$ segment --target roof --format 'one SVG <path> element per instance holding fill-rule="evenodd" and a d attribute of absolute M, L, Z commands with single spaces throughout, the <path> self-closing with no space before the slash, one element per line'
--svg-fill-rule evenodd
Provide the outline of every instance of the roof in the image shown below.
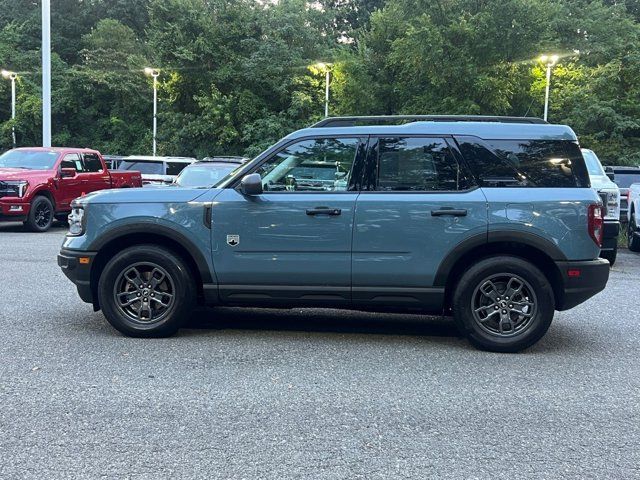
<path fill-rule="evenodd" d="M 18 150 L 40 151 L 49 152 L 70 152 L 75 153 L 88 152 L 92 152 L 99 153 L 97 150 L 88 148 L 70 147 L 20 147 L 15 149 Z"/>
<path fill-rule="evenodd" d="M 146 162 L 144 161 L 153 162 L 163 162 L 186 163 L 192 163 L 196 161 L 196 159 L 191 157 L 183 157 L 161 156 L 155 156 L 135 155 L 130 155 L 121 159 L 127 161 L 131 161 Z"/>
<path fill-rule="evenodd" d="M 444 135 L 474 136 L 488 140 L 518 140 L 522 139 L 535 140 L 577 140 L 577 136 L 570 127 L 563 125 L 558 125 L 534 123 L 514 123 L 479 121 L 415 121 L 399 125 L 378 125 L 338 127 L 337 126 L 313 127 L 302 129 L 292 133 L 286 139 L 293 139 L 321 135 L 355 135 L 359 136 L 368 135 Z"/>
<path fill-rule="evenodd" d="M 198 163 L 206 163 L 210 162 L 225 163 L 243 163 L 249 160 L 248 158 L 239 156 L 215 156 L 213 157 L 206 157 L 198 161 Z"/>

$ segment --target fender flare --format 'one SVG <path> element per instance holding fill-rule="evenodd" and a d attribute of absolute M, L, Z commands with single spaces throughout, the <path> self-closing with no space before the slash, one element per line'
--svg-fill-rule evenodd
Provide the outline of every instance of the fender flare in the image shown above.
<path fill-rule="evenodd" d="M 197 267 L 203 283 L 213 283 L 211 271 L 206 259 L 200 250 L 188 237 L 176 230 L 166 226 L 151 222 L 140 221 L 133 225 L 122 225 L 109 230 L 94 240 L 87 248 L 88 251 L 92 251 L 99 252 L 105 245 L 120 238 L 138 234 L 147 236 L 154 235 L 163 237 L 170 241 L 177 243 L 191 256 Z"/>
<path fill-rule="evenodd" d="M 446 286 L 449 274 L 459 259 L 476 248 L 498 243 L 508 242 L 528 246 L 544 253 L 554 261 L 566 261 L 567 259 L 563 252 L 553 243 L 549 240 L 536 234 L 512 230 L 504 230 L 500 231 L 488 232 L 488 234 L 478 234 L 468 238 L 451 249 L 440 264 L 434 278 L 434 286 Z"/>

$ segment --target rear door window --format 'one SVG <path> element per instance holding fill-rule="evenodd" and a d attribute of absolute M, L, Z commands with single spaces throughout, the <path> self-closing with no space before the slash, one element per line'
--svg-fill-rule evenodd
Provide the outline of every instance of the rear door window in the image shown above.
<path fill-rule="evenodd" d="M 101 172 L 103 169 L 102 164 L 97 154 L 91 153 L 86 153 L 83 155 L 84 163 L 84 167 L 86 172 Z"/>
<path fill-rule="evenodd" d="M 560 140 L 487 140 L 483 141 L 470 137 L 458 137 L 457 140 L 462 154 L 482 186 L 487 187 L 557 187 L 565 188 L 590 187 L 590 182 L 587 169 L 579 147 L 576 142 Z"/>
<path fill-rule="evenodd" d="M 392 137 L 388 138 L 379 138 L 377 149 L 378 163 L 378 174 L 377 191 L 455 191 L 468 189 L 470 185 L 469 177 L 457 161 L 447 143 L 443 138 L 420 137 Z"/>

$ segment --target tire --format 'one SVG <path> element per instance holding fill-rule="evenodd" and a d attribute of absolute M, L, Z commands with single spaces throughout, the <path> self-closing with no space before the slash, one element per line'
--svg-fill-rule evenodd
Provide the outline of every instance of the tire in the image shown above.
<path fill-rule="evenodd" d="M 611 267 L 614 265 L 617 257 L 617 246 L 615 246 L 613 250 L 609 250 L 607 251 L 601 252 L 600 257 L 605 259 L 609 261 Z"/>
<path fill-rule="evenodd" d="M 632 213 L 629 218 L 627 234 L 628 242 L 628 249 L 633 252 L 640 252 L 640 233 L 636 224 L 635 217 L 635 213 Z"/>
<path fill-rule="evenodd" d="M 196 286 L 190 270 L 184 259 L 167 249 L 154 245 L 140 245 L 124 249 L 108 262 L 101 274 L 98 285 L 98 299 L 107 321 L 122 334 L 133 337 L 166 337 L 175 334 L 188 318 L 196 302 Z"/>
<path fill-rule="evenodd" d="M 555 308 L 555 299 L 551 285 L 543 273 L 531 263 L 518 257 L 508 256 L 495 256 L 481 260 L 466 271 L 461 277 L 454 291 L 453 298 L 453 315 L 458 328 L 474 346 L 480 349 L 496 352 L 517 352 L 532 346 L 545 335 L 552 321 Z M 511 287 L 513 293 L 507 298 L 507 287 Z M 516 302 L 510 303 L 514 298 Z"/>
<path fill-rule="evenodd" d="M 33 232 L 37 232 L 41 233 L 49 230 L 53 222 L 54 216 L 54 208 L 51 202 L 47 197 L 40 195 L 33 200 L 31 204 L 29 213 L 25 222 L 27 229 Z"/>

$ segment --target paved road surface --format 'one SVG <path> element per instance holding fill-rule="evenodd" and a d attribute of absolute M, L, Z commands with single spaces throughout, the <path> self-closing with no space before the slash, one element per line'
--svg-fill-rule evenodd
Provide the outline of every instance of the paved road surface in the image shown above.
<path fill-rule="evenodd" d="M 54 261 L 65 230 L 59 227 L 46 234 L 25 233 L 16 224 L 0 224 L 0 478 L 190 478 L 259 479 L 546 478 L 640 478 L 640 256 L 621 253 L 607 290 L 576 309 L 558 314 L 547 336 L 529 351 L 512 356 L 476 351 L 461 339 L 448 321 L 412 316 L 363 314 L 324 310 L 259 311 L 234 308 L 197 311 L 189 327 L 172 339 L 138 340 L 121 337 L 89 305 L 83 304 Z"/>

